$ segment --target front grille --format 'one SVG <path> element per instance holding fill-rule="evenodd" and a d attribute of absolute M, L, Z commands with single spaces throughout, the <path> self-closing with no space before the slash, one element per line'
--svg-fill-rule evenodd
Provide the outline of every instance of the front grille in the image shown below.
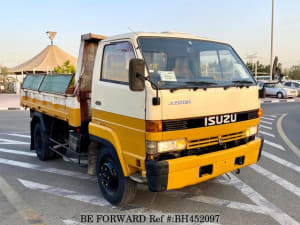
<path fill-rule="evenodd" d="M 204 147 L 220 144 L 229 142 L 241 139 L 246 137 L 245 134 L 245 132 L 241 131 L 242 132 L 238 132 L 224 135 L 220 136 L 211 137 L 202 139 L 193 140 L 189 141 L 187 145 L 187 149 L 201 148 Z"/>
<path fill-rule="evenodd" d="M 164 120 L 163 123 L 163 131 L 169 131 L 180 130 L 196 128 L 205 127 L 205 117 L 200 117 L 198 118 L 194 118 L 175 120 Z M 258 118 L 258 113 L 257 115 L 258 110 L 253 110 L 249 111 L 236 113 L 237 114 L 237 118 L 236 122 L 239 122 L 254 119 Z"/>
<path fill-rule="evenodd" d="M 168 121 L 164 122 L 164 127 L 166 131 L 171 131 L 178 130 L 178 128 L 184 129 L 188 129 L 188 121 L 186 120 L 178 120 L 174 121 Z"/>
<path fill-rule="evenodd" d="M 258 114 L 257 110 L 249 112 L 248 113 L 248 120 L 254 119 L 258 118 Z"/>

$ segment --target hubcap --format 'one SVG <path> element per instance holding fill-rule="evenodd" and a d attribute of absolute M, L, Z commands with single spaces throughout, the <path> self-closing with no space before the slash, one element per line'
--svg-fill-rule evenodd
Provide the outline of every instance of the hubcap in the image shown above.
<path fill-rule="evenodd" d="M 100 167 L 100 171 L 99 174 L 102 185 L 109 190 L 112 191 L 116 190 L 118 186 L 118 178 L 117 173 L 111 161 L 107 160 L 109 161 L 105 161 Z"/>

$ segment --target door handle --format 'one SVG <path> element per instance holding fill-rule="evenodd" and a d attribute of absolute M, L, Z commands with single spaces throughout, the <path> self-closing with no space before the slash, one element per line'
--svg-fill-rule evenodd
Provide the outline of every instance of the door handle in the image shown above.
<path fill-rule="evenodd" d="M 99 106 L 101 105 L 101 101 L 96 101 L 95 104 Z"/>

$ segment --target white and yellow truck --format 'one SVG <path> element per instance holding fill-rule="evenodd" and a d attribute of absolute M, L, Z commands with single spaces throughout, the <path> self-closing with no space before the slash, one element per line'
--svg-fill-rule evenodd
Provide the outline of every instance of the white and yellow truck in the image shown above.
<path fill-rule="evenodd" d="M 24 81 L 21 93 L 21 105 L 30 108 L 31 122 L 31 149 L 35 149 L 39 160 L 46 160 L 71 152 L 88 156 L 88 174 L 95 174 L 104 197 L 111 203 L 117 205 L 126 204 L 134 198 L 136 191 L 136 182 L 146 182 L 150 191 L 158 192 L 181 188 L 201 182 L 257 162 L 261 154 L 264 139 L 257 137 L 260 119 L 262 115 L 256 82 L 238 55 L 229 44 L 182 33 L 166 32 L 162 33 L 131 33 L 110 37 L 91 34 L 82 35 L 76 75 L 28 75 Z"/>

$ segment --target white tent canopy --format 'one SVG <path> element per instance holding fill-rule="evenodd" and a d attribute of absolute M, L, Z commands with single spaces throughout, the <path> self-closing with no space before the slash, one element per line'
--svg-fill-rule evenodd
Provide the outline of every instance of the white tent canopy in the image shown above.
<path fill-rule="evenodd" d="M 68 59 L 72 65 L 76 66 L 77 62 L 76 58 L 70 55 L 57 46 L 55 45 L 49 45 L 37 55 L 31 59 L 15 67 L 9 69 L 10 72 L 17 73 L 19 73 L 17 74 L 29 72 L 27 73 L 41 72 L 46 73 L 54 70 L 54 69 L 57 65 L 61 65 L 67 61 Z"/>

